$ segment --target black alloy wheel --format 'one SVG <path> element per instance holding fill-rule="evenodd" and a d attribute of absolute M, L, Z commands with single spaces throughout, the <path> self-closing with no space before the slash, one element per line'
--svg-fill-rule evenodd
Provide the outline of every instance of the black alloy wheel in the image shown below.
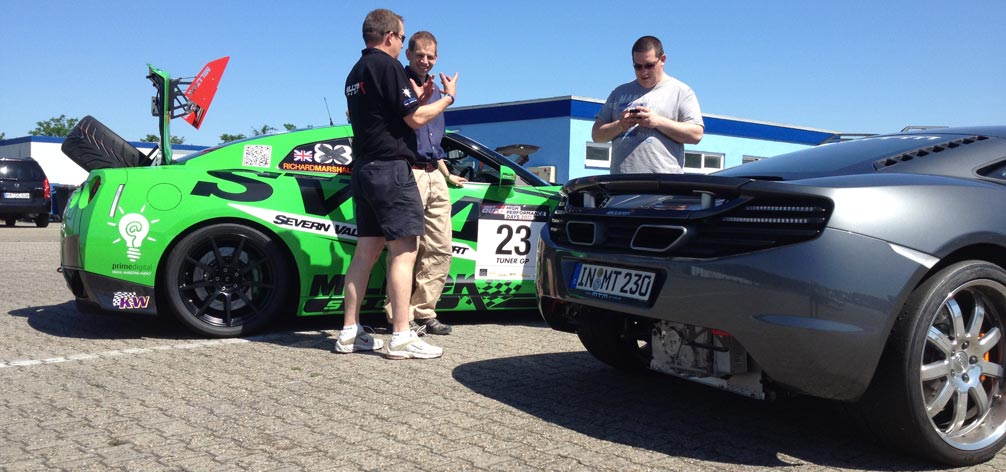
<path fill-rule="evenodd" d="M 177 318 L 189 328 L 200 334 L 212 337 L 230 337 L 246 335 L 260 329 L 281 313 L 291 308 L 289 301 L 292 295 L 291 264 L 277 241 L 256 229 L 236 224 L 218 224 L 199 229 L 184 237 L 168 256 L 163 277 L 167 302 Z"/>

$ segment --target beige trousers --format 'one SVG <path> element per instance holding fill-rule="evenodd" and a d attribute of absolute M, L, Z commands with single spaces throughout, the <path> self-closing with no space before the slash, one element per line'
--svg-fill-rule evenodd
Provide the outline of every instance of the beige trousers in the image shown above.
<path fill-rule="evenodd" d="M 413 169 L 414 176 L 418 186 L 424 210 L 425 234 L 420 237 L 414 272 L 415 279 L 410 305 L 410 320 L 436 318 L 436 307 L 442 292 L 451 263 L 452 248 L 451 204 L 448 185 L 442 173 L 436 169 L 431 172 Z M 390 303 L 386 300 L 384 309 L 390 323 L 391 318 Z"/>

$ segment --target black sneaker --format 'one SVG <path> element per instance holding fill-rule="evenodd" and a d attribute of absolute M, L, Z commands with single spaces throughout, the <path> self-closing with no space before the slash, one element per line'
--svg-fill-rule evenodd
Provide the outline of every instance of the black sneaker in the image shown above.
<path fill-rule="evenodd" d="M 423 328 L 424 328 L 426 333 L 437 335 L 447 335 L 451 332 L 452 328 L 450 325 L 445 324 L 434 318 L 418 320 L 414 321 Z"/>

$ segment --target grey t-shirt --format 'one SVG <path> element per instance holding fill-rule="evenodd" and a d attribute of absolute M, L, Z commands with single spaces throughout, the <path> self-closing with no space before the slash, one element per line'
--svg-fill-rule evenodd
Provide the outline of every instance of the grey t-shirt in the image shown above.
<path fill-rule="evenodd" d="M 670 76 L 665 76 L 663 80 L 651 89 L 644 88 L 634 81 L 619 86 L 613 90 L 595 118 L 604 123 L 610 123 L 619 118 L 623 110 L 642 105 L 658 115 L 680 122 L 692 123 L 704 126 L 698 101 L 692 89 L 682 82 Z M 671 139 L 655 129 L 634 126 L 614 139 L 612 143 L 611 173 L 682 173 L 684 162 L 684 145 Z"/>

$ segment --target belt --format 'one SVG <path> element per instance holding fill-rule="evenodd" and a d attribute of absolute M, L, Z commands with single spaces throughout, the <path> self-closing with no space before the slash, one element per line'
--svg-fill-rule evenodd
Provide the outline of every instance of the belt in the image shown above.
<path fill-rule="evenodd" d="M 437 163 L 433 162 L 426 162 L 424 163 L 412 163 L 411 166 L 412 169 L 420 170 L 424 170 L 426 172 L 432 172 L 438 168 Z"/>

